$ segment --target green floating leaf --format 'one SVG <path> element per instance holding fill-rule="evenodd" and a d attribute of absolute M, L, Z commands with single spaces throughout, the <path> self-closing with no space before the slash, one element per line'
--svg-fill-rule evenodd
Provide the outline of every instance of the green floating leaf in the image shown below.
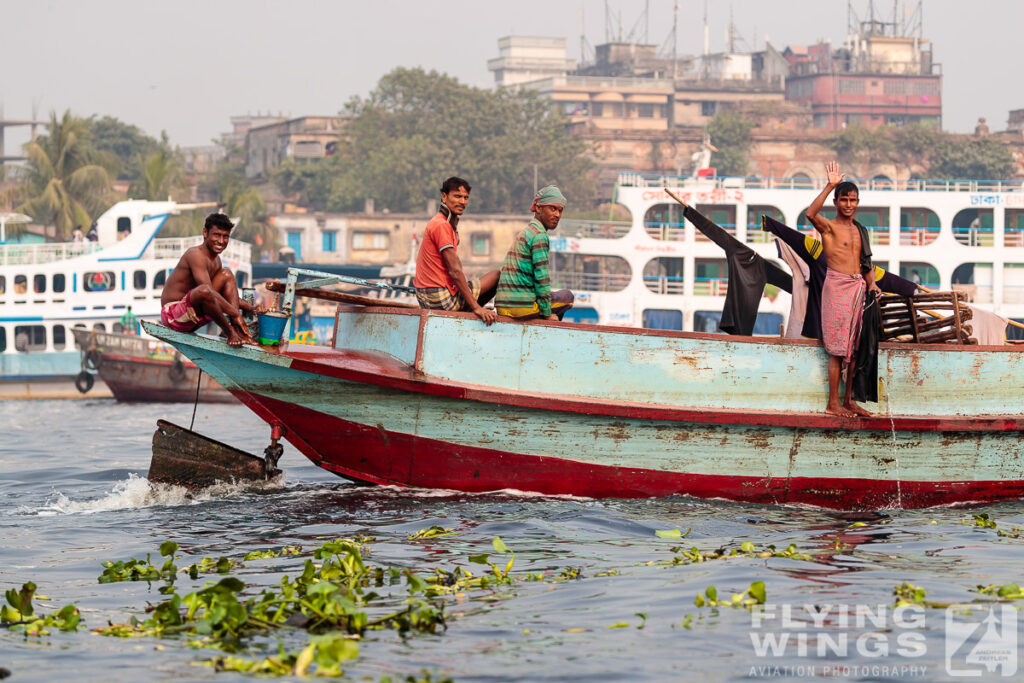
<path fill-rule="evenodd" d="M 748 553 L 754 553 L 755 549 L 754 543 L 750 541 L 746 541 L 740 544 L 740 548 L 741 552 Z"/>
<path fill-rule="evenodd" d="M 501 553 L 507 553 L 511 552 L 505 544 L 500 537 L 495 537 L 492 542 L 492 544 L 496 552 Z"/>
<path fill-rule="evenodd" d="M 683 538 L 690 532 L 689 528 L 685 534 L 680 531 L 682 530 L 678 529 L 660 530 L 655 530 L 655 536 L 662 538 Z"/>
<path fill-rule="evenodd" d="M 752 583 L 747 593 L 759 604 L 764 604 L 766 599 L 766 589 L 763 581 L 757 581 Z"/>

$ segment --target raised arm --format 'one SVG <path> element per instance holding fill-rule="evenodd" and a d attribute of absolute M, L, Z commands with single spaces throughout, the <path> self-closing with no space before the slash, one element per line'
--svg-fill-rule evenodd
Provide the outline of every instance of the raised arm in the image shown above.
<path fill-rule="evenodd" d="M 834 161 L 826 163 L 827 184 L 811 204 L 806 213 L 806 217 L 821 234 L 825 234 L 832 231 L 832 227 L 831 222 L 826 218 L 818 215 L 828 195 L 833 192 L 836 186 L 845 179 L 845 174 L 840 172 L 838 163 Z"/>

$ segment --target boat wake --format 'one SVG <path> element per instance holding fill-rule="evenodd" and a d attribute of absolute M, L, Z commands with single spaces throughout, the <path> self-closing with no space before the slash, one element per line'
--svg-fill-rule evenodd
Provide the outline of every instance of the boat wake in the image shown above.
<path fill-rule="evenodd" d="M 192 505 L 208 501 L 227 498 L 235 495 L 257 491 L 272 491 L 282 489 L 283 483 L 280 478 L 269 482 L 220 482 L 200 490 L 191 490 L 185 487 L 161 483 L 153 483 L 144 477 L 131 473 L 128 479 L 117 483 L 110 492 L 95 500 L 79 501 L 73 500 L 61 492 L 56 492 L 42 507 L 34 509 L 24 508 L 19 511 L 23 514 L 45 516 L 76 514 L 88 514 L 129 509 L 162 506 Z"/>

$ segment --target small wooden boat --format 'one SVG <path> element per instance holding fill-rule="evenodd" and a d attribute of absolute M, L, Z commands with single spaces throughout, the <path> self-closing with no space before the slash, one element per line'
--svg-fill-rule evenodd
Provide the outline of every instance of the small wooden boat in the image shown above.
<path fill-rule="evenodd" d="M 72 328 L 76 344 L 81 351 L 83 369 L 76 378 L 76 386 L 81 393 L 88 393 L 95 380 L 89 370 L 94 371 L 109 388 L 116 400 L 123 402 L 181 402 L 190 403 L 196 400 L 198 383 L 199 390 L 198 397 L 199 402 L 234 402 L 235 398 L 217 382 L 165 343 L 135 335 Z"/>
<path fill-rule="evenodd" d="M 908 508 L 1024 497 L 1024 401 L 1018 385 L 1024 373 L 1024 353 L 1018 346 L 882 343 L 879 350 L 879 402 L 875 418 L 842 418 L 825 414 L 827 355 L 818 343 L 807 340 L 730 336 L 536 321 L 523 324 L 502 319 L 488 328 L 472 314 L 367 306 L 340 305 L 331 346 L 230 347 L 223 341 L 146 324 L 146 330 L 186 354 L 320 467 L 360 482 L 473 491 L 508 489 L 595 497 L 688 495 L 761 503 L 803 503 L 842 509 Z"/>

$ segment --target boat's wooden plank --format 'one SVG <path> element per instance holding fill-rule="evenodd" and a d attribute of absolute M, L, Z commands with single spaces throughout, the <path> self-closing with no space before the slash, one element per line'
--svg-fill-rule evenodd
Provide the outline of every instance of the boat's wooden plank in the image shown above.
<path fill-rule="evenodd" d="M 297 288 L 295 294 L 300 296 L 355 305 L 407 309 L 419 309 L 418 305 L 409 303 L 363 296 L 349 293 L 318 288 Z M 277 280 L 271 280 L 264 284 L 268 291 L 277 293 L 285 291 L 285 284 Z"/>

